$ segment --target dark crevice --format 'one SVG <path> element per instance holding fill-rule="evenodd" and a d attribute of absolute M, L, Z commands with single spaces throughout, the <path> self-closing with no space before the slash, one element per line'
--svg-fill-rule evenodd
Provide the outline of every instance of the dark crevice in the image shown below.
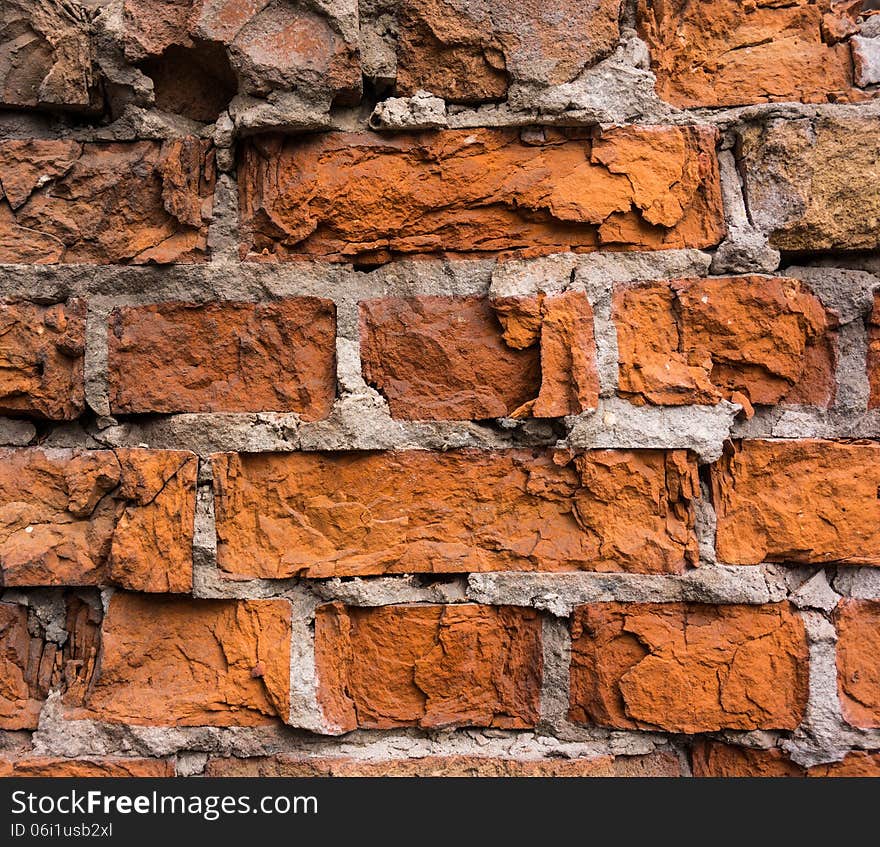
<path fill-rule="evenodd" d="M 238 90 L 238 81 L 229 61 L 227 50 L 223 45 L 213 42 L 196 40 L 191 47 L 172 45 L 159 56 L 145 60 L 138 65 L 139 69 L 152 79 L 154 84 L 155 105 L 158 110 L 182 115 L 193 120 L 207 123 L 214 122 L 225 109 Z"/>

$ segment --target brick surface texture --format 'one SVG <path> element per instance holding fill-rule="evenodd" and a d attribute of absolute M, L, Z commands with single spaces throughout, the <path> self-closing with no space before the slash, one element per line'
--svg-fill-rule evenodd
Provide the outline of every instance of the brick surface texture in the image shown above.
<path fill-rule="evenodd" d="M 880 6 L 872 0 L 290 0 L 6 0 L 0 4 L 0 776 L 821 777 L 880 776 Z"/>

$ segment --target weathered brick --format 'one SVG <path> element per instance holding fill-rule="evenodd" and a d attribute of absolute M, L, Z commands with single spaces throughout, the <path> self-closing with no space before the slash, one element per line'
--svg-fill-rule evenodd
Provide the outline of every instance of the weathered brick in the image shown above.
<path fill-rule="evenodd" d="M 28 448 L 0 450 L 0 569 L 5 586 L 118 585 L 135 590 L 157 592 L 186 592 L 192 588 L 192 547 L 197 461 L 193 454 L 182 451 L 156 451 L 126 448 L 92 451 Z"/>
<path fill-rule="evenodd" d="M 72 300 L 67 303 L 47 306 L 23 302 L 0 304 L 0 414 L 27 415 L 56 420 L 71 420 L 79 416 L 85 408 L 84 386 L 85 302 L 80 300 Z"/>
<path fill-rule="evenodd" d="M 845 39 L 857 31 L 858 4 L 836 3 L 832 0 L 758 0 L 746 4 L 740 0 L 718 0 L 694 2 L 687 0 L 638 0 L 638 31 L 648 44 L 659 96 L 681 107 L 744 105 L 770 101 L 831 102 L 864 97 L 862 93 L 853 89 L 853 69 L 850 48 Z"/>
<path fill-rule="evenodd" d="M 334 133 L 295 138 L 264 136 L 245 143 L 238 173 L 243 234 L 242 255 L 252 259 L 283 260 L 303 256 L 339 261 L 380 262 L 402 254 L 492 254 L 508 250 L 543 252 L 707 247 L 718 243 L 724 233 L 715 145 L 716 130 L 703 127 L 619 127 L 600 133 L 546 129 L 544 142 L 523 143 L 516 129 L 481 129 L 390 135 Z"/>
<path fill-rule="evenodd" d="M 0 263 L 157 263 L 203 261 L 206 252 L 207 224 L 212 209 L 214 176 L 213 153 L 205 140 L 187 138 L 163 142 L 89 143 L 61 140 L 0 140 L 0 172 L 3 176 L 0 192 Z"/>
<path fill-rule="evenodd" d="M 292 754 L 281 754 L 269 757 L 235 758 L 210 758 L 204 774 L 211 777 L 514 777 L 674 777 L 682 775 L 678 758 L 668 753 L 655 753 L 641 756 L 600 756 L 592 758 L 566 759 L 559 758 L 521 759 L 468 755 L 430 756 L 379 760 L 338 757 L 309 757 Z"/>
<path fill-rule="evenodd" d="M 397 94 L 408 96 L 425 89 L 451 102 L 472 103 L 505 98 L 510 81 L 543 84 L 560 84 L 572 80 L 584 67 L 594 64 L 612 51 L 619 38 L 618 19 L 622 0 L 529 0 L 525 3 L 511 0 L 480 0 L 464 3 L 453 0 L 402 0 L 398 7 Z"/>
<path fill-rule="evenodd" d="M 666 405 L 713 404 L 723 398 L 744 404 L 749 412 L 751 405 L 773 405 L 784 402 L 828 406 L 835 396 L 836 320 L 826 312 L 820 301 L 796 280 L 750 276 L 729 278 L 682 280 L 619 286 L 614 293 L 614 310 L 620 363 L 619 392 L 634 402 Z"/>
<path fill-rule="evenodd" d="M 732 564 L 757 564 L 764 561 L 880 565 L 880 501 L 877 494 L 880 483 L 880 444 L 806 439 L 794 441 L 746 440 L 728 445 L 721 460 L 711 467 L 713 501 L 717 517 L 716 549 L 720 561 Z"/>
<path fill-rule="evenodd" d="M 154 0 L 123 0 L 121 43 L 129 60 L 140 62 L 151 57 L 163 62 L 179 48 L 190 50 L 191 56 L 188 65 L 198 65 L 205 57 L 205 44 L 224 46 L 242 93 L 265 95 L 275 89 L 293 89 L 305 92 L 312 97 L 344 104 L 356 102 L 361 94 L 361 73 L 358 58 L 356 0 L 334 0 L 333 4 L 281 3 L 257 2 L 252 0 Z"/>
<path fill-rule="evenodd" d="M 327 417 L 335 397 L 335 308 L 332 302 L 312 297 L 257 304 L 224 302 L 203 304 L 173 302 L 147 306 L 119 307 L 111 314 L 108 345 L 111 412 L 117 413 L 232 412 L 278 411 L 299 413 L 305 421 Z"/>
<path fill-rule="evenodd" d="M 695 464 L 684 451 L 593 451 L 578 455 L 545 450 L 457 451 L 439 454 L 425 451 L 256 454 L 214 454 L 213 463 L 219 568 L 232 577 L 317 577 L 426 572 L 448 573 L 501 570 L 678 572 L 696 560 L 697 543 L 693 531 L 693 500 L 699 488 Z"/>
<path fill-rule="evenodd" d="M 782 250 L 797 251 L 876 249 L 880 244 L 880 127 L 874 117 L 822 117 L 811 120 L 779 120 L 747 125 L 739 130 L 739 152 L 749 213 L 756 226 L 769 233 L 771 245 Z"/>
<path fill-rule="evenodd" d="M 541 619 L 534 609 L 472 605 L 387 606 L 376 608 L 355 608 L 333 603 L 318 607 L 315 626 L 315 657 L 319 699 L 327 725 L 339 733 L 359 728 L 377 729 L 403 726 L 437 727 L 466 725 L 517 728 L 534 726 L 538 721 L 542 672 Z"/>
<path fill-rule="evenodd" d="M 361 355 L 365 379 L 379 389 L 388 400 L 393 417 L 408 419 L 479 419 L 503 417 L 554 417 L 575 414 L 598 405 L 598 388 L 591 306 L 583 293 L 570 293 L 554 297 L 512 298 L 492 303 L 481 297 L 454 298 L 429 297 L 370 300 L 361 302 Z"/>
<path fill-rule="evenodd" d="M 693 750 L 691 758 L 693 774 L 697 777 L 722 777 L 726 778 L 749 777 L 855 777 L 880 776 L 880 753 L 870 753 L 863 751 L 852 751 L 840 762 L 804 768 L 791 761 L 780 749 L 760 750 L 734 746 L 712 741 L 697 742 Z"/>
<path fill-rule="evenodd" d="M 862 727 L 880 727 L 880 664 L 877 659 L 880 654 L 880 601 L 860 600 L 842 600 L 838 606 L 834 617 L 838 632 L 837 654 L 838 686 L 842 710 L 845 718 L 852 725 Z"/>
<path fill-rule="evenodd" d="M 65 599 L 67 637 L 62 646 L 28 631 L 28 607 L 12 602 L 0 602 L 0 730 L 36 729 L 41 708 L 50 690 L 62 685 L 75 695 L 81 693 L 94 668 L 98 650 L 98 624 L 101 617 L 91 607 L 74 597 Z"/>
<path fill-rule="evenodd" d="M 80 19 L 68 12 L 62 4 L 29 0 L 4 0 L 0 10 L 0 108 L 45 108 L 54 110 L 93 111 L 100 109 L 102 100 L 92 59 L 88 20 L 84 15 Z"/>
<path fill-rule="evenodd" d="M 177 726 L 253 726 L 289 719 L 289 698 L 291 614 L 287 600 L 204 600 L 189 598 L 155 597 L 117 592 L 111 597 L 102 628 L 102 657 L 86 691 L 65 697 L 68 717 L 138 725 Z"/>
<path fill-rule="evenodd" d="M 604 603 L 578 607 L 572 619 L 570 718 L 577 722 L 624 729 L 641 729 L 691 733 L 722 730 L 795 729 L 803 718 L 808 692 L 808 651 L 802 620 L 785 604 L 760 606 L 681 604 L 640 604 Z"/>
<path fill-rule="evenodd" d="M 174 762 L 168 759 L 111 757 L 70 758 L 48 757 L 29 757 L 18 759 L 0 759 L 0 777 L 50 777 L 55 778 L 114 777 L 147 777 L 154 778 L 175 776 Z"/>

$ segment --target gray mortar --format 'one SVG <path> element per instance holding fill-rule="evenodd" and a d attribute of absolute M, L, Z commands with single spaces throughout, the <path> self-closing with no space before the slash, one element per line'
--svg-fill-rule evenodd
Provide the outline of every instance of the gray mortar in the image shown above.
<path fill-rule="evenodd" d="M 779 267 L 781 253 L 769 246 L 767 236 L 754 228 L 749 220 L 744 199 L 742 182 L 733 154 L 727 150 L 721 150 L 718 155 L 723 203 L 728 235 L 717 249 L 712 261 L 711 269 L 714 274 L 737 273 L 771 273 Z"/>
<path fill-rule="evenodd" d="M 576 606 L 596 602 L 688 602 L 759 605 L 783 599 L 784 594 L 768 583 L 762 566 L 739 566 L 705 565 L 678 575 L 661 575 L 583 572 L 571 573 L 534 573 L 500 572 L 471 574 L 468 579 L 468 597 L 475 602 L 496 605 L 532 606 L 562 618 L 569 616 Z"/>

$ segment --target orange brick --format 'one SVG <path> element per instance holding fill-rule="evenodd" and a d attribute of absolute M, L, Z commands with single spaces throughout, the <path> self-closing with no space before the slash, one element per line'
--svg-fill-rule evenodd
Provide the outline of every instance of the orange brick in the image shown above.
<path fill-rule="evenodd" d="M 875 443 L 857 443 L 816 440 L 778 441 L 747 440 L 729 445 L 723 457 L 711 469 L 713 500 L 717 516 L 717 554 L 720 561 L 732 564 L 755 564 L 765 561 L 880 565 L 880 500 L 876 494 L 880 485 L 880 447 Z"/>
<path fill-rule="evenodd" d="M 451 573 L 501 570 L 679 572 L 697 557 L 693 504 L 698 488 L 695 462 L 683 451 L 592 451 L 576 456 L 544 450 L 458 451 L 439 454 L 425 451 L 258 454 L 214 454 L 213 459 L 219 566 L 230 577 L 320 577 L 393 573 Z"/>
<path fill-rule="evenodd" d="M 0 414 L 27 415 L 55 420 L 72 420 L 79 416 L 85 408 L 83 364 L 84 360 L 86 307 L 83 300 L 72 300 L 67 303 L 47 306 L 24 302 L 0 304 Z"/>
<path fill-rule="evenodd" d="M 860 600 L 843 600 L 838 605 L 835 616 L 838 633 L 837 655 L 838 685 L 841 705 L 845 719 L 854 726 L 872 728 L 880 727 L 880 665 L 877 660 L 880 649 L 880 601 Z"/>
<path fill-rule="evenodd" d="M 0 263 L 151 263 L 189 262 L 205 260 L 208 222 L 212 210 L 214 175 L 213 153 L 207 142 L 193 137 L 164 142 L 86 143 L 63 140 L 0 140 L 0 173 L 4 173 L 0 197 Z"/>
<path fill-rule="evenodd" d="M 306 421 L 327 417 L 335 397 L 335 308 L 332 302 L 315 298 L 300 298 L 267 303 L 169 303 L 140 307 L 119 307 L 110 315 L 109 354 L 110 404 L 112 413 L 247 412 L 267 411 L 296 412 Z"/>
<path fill-rule="evenodd" d="M 0 450 L 0 569 L 6 586 L 118 585 L 135 590 L 155 592 L 186 592 L 192 588 L 192 548 L 197 458 L 185 451 L 157 451 L 129 448 L 92 451 L 28 448 Z"/>
<path fill-rule="evenodd" d="M 68 717 L 138 725 L 173 726 L 254 726 L 289 719 L 291 612 L 287 600 L 205 600 L 148 596 L 117 592 L 112 596 L 103 624 L 101 662 L 86 691 L 66 696 Z"/>
<path fill-rule="evenodd" d="M 467 725 L 518 728 L 535 726 L 538 719 L 542 673 L 541 620 L 535 610 L 474 605 L 388 606 L 368 609 L 351 608 L 335 603 L 318 607 L 315 629 L 315 658 L 318 680 L 318 698 L 328 724 L 342 733 L 359 727 L 375 729 L 405 726 L 435 727 Z"/>
<path fill-rule="evenodd" d="M 385 136 L 337 132 L 292 138 L 265 136 L 246 142 L 238 172 L 243 234 L 242 255 L 253 259 L 284 260 L 303 256 L 337 261 L 380 262 L 402 254 L 493 254 L 511 249 L 543 252 L 707 247 L 719 243 L 724 234 L 714 129 L 695 127 L 618 127 L 599 134 L 545 129 L 545 143 L 524 144 L 517 129 L 479 129 Z"/>
<path fill-rule="evenodd" d="M 578 607 L 572 620 L 572 646 L 570 716 L 576 722 L 625 729 L 642 729 L 689 733 L 736 729 L 795 729 L 804 714 L 808 691 L 808 653 L 803 623 L 786 604 L 759 606 L 730 605 L 602 603 Z"/>
<path fill-rule="evenodd" d="M 713 404 L 724 398 L 750 406 L 784 403 L 828 406 L 834 398 L 836 353 L 835 321 L 827 314 L 820 301 L 795 280 L 750 276 L 733 278 L 658 282 L 619 287 L 614 294 L 614 317 L 617 329 L 620 366 L 619 393 L 635 402 L 665 405 Z"/>

